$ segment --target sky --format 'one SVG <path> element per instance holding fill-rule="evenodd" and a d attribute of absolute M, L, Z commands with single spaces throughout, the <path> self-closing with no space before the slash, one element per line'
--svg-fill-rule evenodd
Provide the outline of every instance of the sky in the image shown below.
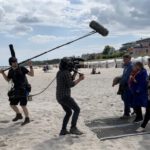
<path fill-rule="evenodd" d="M 90 53 L 96 53 L 100 52 L 104 49 L 105 45 L 109 45 L 115 47 L 117 50 L 124 43 L 134 41 L 139 39 L 144 38 L 150 37 L 150 16 L 149 18 L 150 10 L 149 8 L 150 4 L 150 0 L 0 0 L 0 66 L 8 65 L 8 59 L 10 56 L 10 51 L 8 45 L 13 43 L 18 60 L 21 61 L 39 54 L 43 52 L 51 49 L 57 46 L 79 37 L 92 31 L 88 24 L 93 20 L 97 21 L 102 25 L 109 30 L 109 36 L 104 37 L 97 33 L 79 41 L 72 44 L 56 50 L 40 57 L 34 60 L 46 60 L 58 58 L 61 58 L 65 56 L 79 56 L 83 54 Z"/>

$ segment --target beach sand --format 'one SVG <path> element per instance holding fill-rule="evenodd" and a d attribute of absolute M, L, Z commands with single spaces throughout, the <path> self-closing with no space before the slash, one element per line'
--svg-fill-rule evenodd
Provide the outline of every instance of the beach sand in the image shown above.
<path fill-rule="evenodd" d="M 64 114 L 63 110 L 57 102 L 55 97 L 56 87 L 56 82 L 53 83 L 49 89 L 40 95 L 32 98 L 34 99 L 28 102 L 28 106 L 30 114 L 31 119 L 31 123 L 25 126 L 21 127 L 20 125 L 22 121 L 19 121 L 15 123 L 10 120 L 15 116 L 14 112 L 10 109 L 7 95 L 8 87 L 8 83 L 0 76 L 0 131 L 0 150 L 149 150 L 150 145 L 149 138 L 150 140 L 150 135 L 145 135 L 130 137 L 119 139 L 114 140 L 100 141 L 97 137 L 85 124 L 85 122 L 95 119 L 111 117 L 117 117 L 119 118 L 122 114 L 123 104 L 120 97 L 116 94 L 118 87 L 112 88 L 112 81 L 115 76 L 121 75 L 122 69 L 109 68 L 107 69 L 100 69 L 101 73 L 100 75 L 90 75 L 91 69 L 81 69 L 80 71 L 85 74 L 85 80 L 72 89 L 72 95 L 75 99 L 81 108 L 81 112 L 78 123 L 78 128 L 82 130 L 85 134 L 80 137 L 70 136 L 58 137 L 61 127 L 62 121 Z M 29 81 L 32 85 L 32 94 L 39 92 L 48 85 L 51 80 L 56 76 L 57 69 L 50 70 L 50 73 L 45 73 L 40 69 L 35 69 L 35 78 L 28 77 Z"/>

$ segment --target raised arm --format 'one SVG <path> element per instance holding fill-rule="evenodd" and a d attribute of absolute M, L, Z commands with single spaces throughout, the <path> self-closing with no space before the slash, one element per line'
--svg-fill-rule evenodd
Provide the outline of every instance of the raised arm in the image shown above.
<path fill-rule="evenodd" d="M 6 81 L 9 82 L 10 80 L 6 74 L 5 74 L 4 70 L 0 70 L 0 72 L 3 76 Z"/>
<path fill-rule="evenodd" d="M 69 72 L 66 72 L 65 74 L 65 78 L 67 86 L 69 87 L 73 87 L 78 84 L 81 80 L 84 80 L 84 75 L 82 74 L 80 74 L 78 79 L 75 80 L 74 78 L 74 82 L 71 75 Z M 77 75 L 76 73 L 75 77 Z"/>
<path fill-rule="evenodd" d="M 33 68 L 31 60 L 30 62 L 29 60 L 28 65 L 30 69 L 28 73 L 29 76 L 34 76 L 34 69 Z"/>

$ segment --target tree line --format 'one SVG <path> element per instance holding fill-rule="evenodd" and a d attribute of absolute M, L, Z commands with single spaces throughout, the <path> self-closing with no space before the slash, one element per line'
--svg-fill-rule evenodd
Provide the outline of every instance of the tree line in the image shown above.
<path fill-rule="evenodd" d="M 119 58 L 123 56 L 126 52 L 127 51 L 117 50 L 113 47 L 108 45 L 106 45 L 101 53 L 97 53 L 83 54 L 80 56 L 78 57 L 84 59 L 85 61 L 100 60 L 111 59 L 115 58 Z M 36 61 L 33 61 L 33 65 L 43 65 L 50 64 L 48 65 L 58 64 L 60 61 L 60 59 L 54 59 L 50 60 Z"/>

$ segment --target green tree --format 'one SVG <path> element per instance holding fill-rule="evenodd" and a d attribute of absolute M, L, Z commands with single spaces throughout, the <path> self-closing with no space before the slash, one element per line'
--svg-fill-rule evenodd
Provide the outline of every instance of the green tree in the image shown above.
<path fill-rule="evenodd" d="M 115 52 L 115 48 L 108 45 L 106 46 L 105 47 L 102 53 L 104 55 L 111 55 Z"/>

